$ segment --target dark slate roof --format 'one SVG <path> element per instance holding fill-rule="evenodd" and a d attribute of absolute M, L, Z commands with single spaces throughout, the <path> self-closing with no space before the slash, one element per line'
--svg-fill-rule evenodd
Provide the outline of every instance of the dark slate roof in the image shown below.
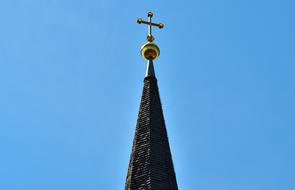
<path fill-rule="evenodd" d="M 155 76 L 147 76 L 144 80 L 144 85 L 136 129 L 130 161 L 126 181 L 125 190 L 178 190 L 176 179 L 173 166 L 165 124 L 163 114 L 157 83 L 157 80 Z"/>

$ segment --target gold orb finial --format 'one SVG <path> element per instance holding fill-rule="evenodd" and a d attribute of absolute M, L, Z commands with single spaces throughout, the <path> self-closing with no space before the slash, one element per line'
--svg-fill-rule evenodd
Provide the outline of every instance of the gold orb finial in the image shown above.
<path fill-rule="evenodd" d="M 152 60 L 152 61 L 156 59 L 160 54 L 160 50 L 158 46 L 154 43 L 152 42 L 148 42 L 142 46 L 141 49 L 141 54 L 144 59 L 148 60 Z"/>

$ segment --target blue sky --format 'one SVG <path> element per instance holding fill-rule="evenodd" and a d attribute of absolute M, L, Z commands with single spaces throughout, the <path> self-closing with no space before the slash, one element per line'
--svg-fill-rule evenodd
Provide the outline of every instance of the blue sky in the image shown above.
<path fill-rule="evenodd" d="M 294 1 L 254 0 L 242 1 L 226 0 L 195 1 L 191 0 L 173 1 L 53 0 L 1 0 L 0 6 L 0 189 L 11 190 L 103 190 L 124 189 L 126 175 L 142 89 L 146 63 L 139 55 L 140 46 L 145 42 L 147 27 L 135 24 L 138 17 L 146 18 L 147 11 L 154 11 L 154 22 L 164 22 L 165 30 L 154 29 L 156 43 L 161 47 L 161 54 L 155 65 L 164 112 L 179 188 L 183 190 L 282 190 L 295 190 L 295 184 L 295 128 L 295 64 L 295 53 Z"/>

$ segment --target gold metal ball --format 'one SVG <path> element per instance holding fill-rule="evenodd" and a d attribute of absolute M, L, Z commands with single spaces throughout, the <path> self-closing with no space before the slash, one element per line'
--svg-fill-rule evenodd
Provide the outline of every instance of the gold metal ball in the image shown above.
<path fill-rule="evenodd" d="M 148 17 L 153 17 L 153 13 L 152 12 L 148 12 Z"/>
<path fill-rule="evenodd" d="M 148 43 L 149 42 L 153 42 L 155 38 L 151 35 L 148 35 L 147 38 Z"/>
<path fill-rule="evenodd" d="M 164 24 L 160 23 L 159 26 L 160 29 L 164 28 Z"/>
<path fill-rule="evenodd" d="M 140 18 L 138 18 L 137 21 L 138 24 L 141 24 L 142 23 L 142 19 Z"/>
<path fill-rule="evenodd" d="M 154 43 L 150 42 L 148 42 L 142 46 L 141 51 L 141 55 L 142 55 L 144 59 L 149 60 L 155 60 L 160 54 L 160 50 L 158 46 Z"/>

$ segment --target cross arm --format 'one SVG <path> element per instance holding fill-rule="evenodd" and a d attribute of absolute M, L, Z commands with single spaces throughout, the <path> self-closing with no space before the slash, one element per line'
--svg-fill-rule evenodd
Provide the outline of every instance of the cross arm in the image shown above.
<path fill-rule="evenodd" d="M 145 24 L 155 26 L 160 28 L 161 30 L 164 26 L 164 24 L 160 23 L 158 24 L 145 21 L 140 18 L 137 20 L 138 25 L 139 24 Z"/>

